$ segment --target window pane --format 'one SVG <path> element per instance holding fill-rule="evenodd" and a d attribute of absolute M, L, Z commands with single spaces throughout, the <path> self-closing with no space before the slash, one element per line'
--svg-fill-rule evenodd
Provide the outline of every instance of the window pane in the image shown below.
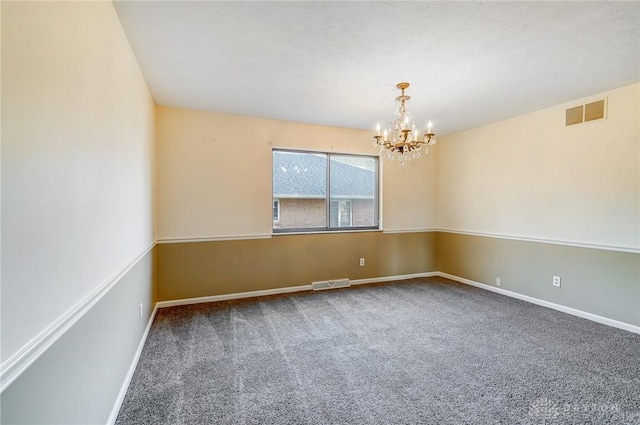
<path fill-rule="evenodd" d="M 360 156 L 344 155 L 330 155 L 330 227 L 352 227 L 377 226 L 377 158 Z"/>
<path fill-rule="evenodd" d="M 338 202 L 336 201 L 331 201 L 330 206 L 330 227 L 338 227 Z"/>
<path fill-rule="evenodd" d="M 326 168 L 327 158 L 326 154 L 316 153 L 281 151 L 273 150 L 273 198 L 279 200 L 279 229 L 303 229 L 326 228 L 327 224 L 326 215 L 326 191 L 327 179 Z"/>
<path fill-rule="evenodd" d="M 351 227 L 352 220 L 351 201 L 347 200 L 340 201 L 331 201 L 330 208 L 330 227 Z"/>

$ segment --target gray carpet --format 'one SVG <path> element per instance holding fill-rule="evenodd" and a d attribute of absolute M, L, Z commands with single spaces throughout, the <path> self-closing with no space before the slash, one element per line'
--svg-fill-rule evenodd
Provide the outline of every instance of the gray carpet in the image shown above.
<path fill-rule="evenodd" d="M 507 424 L 640 424 L 640 336 L 441 278 L 425 278 L 339 290 L 301 293 L 255 299 L 159 309 L 116 424 Z"/>

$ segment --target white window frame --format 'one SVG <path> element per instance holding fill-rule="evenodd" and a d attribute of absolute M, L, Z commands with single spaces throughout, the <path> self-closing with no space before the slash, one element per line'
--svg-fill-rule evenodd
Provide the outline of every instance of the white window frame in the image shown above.
<path fill-rule="evenodd" d="M 280 200 L 278 199 L 273 199 L 272 204 L 272 221 L 275 223 L 279 223 L 280 221 Z M 276 217 L 277 218 L 273 219 L 273 214 L 274 208 L 276 211 Z"/>
<path fill-rule="evenodd" d="M 312 154 L 322 154 L 326 155 L 326 200 L 326 227 L 302 228 L 280 228 L 272 227 L 272 234 L 303 233 L 347 232 L 362 231 L 378 231 L 382 229 L 382 215 L 381 186 L 382 167 L 379 155 L 358 154 L 338 152 L 331 152 L 316 150 L 304 150 L 274 147 L 272 153 L 277 151 L 286 152 Z M 376 160 L 376 165 L 374 175 L 375 179 L 374 184 L 374 194 L 373 203 L 375 207 L 373 212 L 375 225 L 371 226 L 341 227 L 331 227 L 330 222 L 330 204 L 332 200 L 330 194 L 330 168 L 331 156 L 350 156 L 372 158 Z M 353 224 L 353 205 L 351 200 L 347 200 L 351 203 L 350 212 L 350 220 Z"/>

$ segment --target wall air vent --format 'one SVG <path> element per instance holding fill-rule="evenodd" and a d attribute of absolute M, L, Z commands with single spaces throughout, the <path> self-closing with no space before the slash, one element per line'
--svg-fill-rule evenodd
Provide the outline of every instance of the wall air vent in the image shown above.
<path fill-rule="evenodd" d="M 351 286 L 349 279 L 340 279 L 336 280 L 324 281 L 313 282 L 312 285 L 313 290 L 320 290 L 338 288 L 347 287 Z"/>
<path fill-rule="evenodd" d="M 583 121 L 584 109 L 583 105 L 581 105 L 576 107 L 570 108 L 566 110 L 566 126 L 582 123 Z"/>
<path fill-rule="evenodd" d="M 602 119 L 605 117 L 605 99 L 586 104 L 585 103 L 584 122 Z"/>
<path fill-rule="evenodd" d="M 568 126 L 596 120 L 604 119 L 606 115 L 606 98 L 601 100 L 578 106 L 566 109 L 566 116 L 565 125 Z"/>

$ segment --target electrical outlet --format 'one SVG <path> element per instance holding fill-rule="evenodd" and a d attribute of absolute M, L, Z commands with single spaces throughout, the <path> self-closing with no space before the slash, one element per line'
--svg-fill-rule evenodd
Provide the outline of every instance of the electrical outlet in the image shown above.
<path fill-rule="evenodd" d="M 141 320 L 143 317 L 143 303 L 140 303 L 139 306 L 139 316 Z"/>
<path fill-rule="evenodd" d="M 501 286 L 501 277 L 496 277 L 496 280 L 495 285 L 499 287 Z"/>
<path fill-rule="evenodd" d="M 365 258 L 360 258 L 359 263 L 360 266 L 365 266 Z"/>
<path fill-rule="evenodd" d="M 558 276 L 554 276 L 553 279 L 553 286 L 556 287 L 561 287 L 561 278 Z"/>

